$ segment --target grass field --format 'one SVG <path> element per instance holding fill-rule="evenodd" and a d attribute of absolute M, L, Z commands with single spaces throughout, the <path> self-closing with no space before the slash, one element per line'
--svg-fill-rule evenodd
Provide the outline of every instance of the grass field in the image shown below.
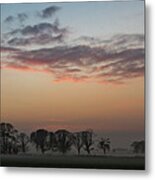
<path fill-rule="evenodd" d="M 20 167 L 49 167 L 70 168 L 83 168 L 104 169 L 117 169 L 140 170 L 144 170 L 145 168 L 145 161 L 144 157 L 116 157 L 108 156 L 110 157 L 100 156 L 62 156 L 38 155 L 17 155 L 2 155 L 1 158 L 1 166 Z"/>

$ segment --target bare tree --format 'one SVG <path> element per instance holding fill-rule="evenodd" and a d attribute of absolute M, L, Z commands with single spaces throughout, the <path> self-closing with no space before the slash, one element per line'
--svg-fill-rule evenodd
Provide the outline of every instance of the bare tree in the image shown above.
<path fill-rule="evenodd" d="M 55 133 L 56 142 L 56 146 L 57 150 L 63 153 L 64 154 L 71 149 L 72 143 L 72 135 L 69 131 L 62 129 L 61 130 L 57 130 Z"/>
<path fill-rule="evenodd" d="M 18 131 L 14 128 L 12 124 L 8 123 L 1 123 L 0 126 L 0 131 L 1 147 L 1 153 L 7 154 L 11 154 L 14 153 L 14 154 L 18 153 L 18 144 L 17 137 Z"/>
<path fill-rule="evenodd" d="M 27 150 L 28 148 L 27 144 L 28 146 L 29 141 L 29 137 L 24 133 L 20 133 L 18 137 L 18 139 L 21 149 L 21 150 L 24 154 Z"/>
<path fill-rule="evenodd" d="M 104 154 L 106 154 L 109 150 L 110 152 L 110 139 L 108 138 L 103 139 L 105 138 L 101 138 L 101 139 L 98 146 L 99 146 L 99 148 L 103 150 Z"/>
<path fill-rule="evenodd" d="M 85 147 L 83 147 L 85 151 L 87 151 L 88 154 L 90 154 L 90 152 L 95 148 L 92 147 L 93 143 L 92 137 L 93 135 L 93 131 L 91 130 L 86 130 L 88 131 L 83 131 L 82 134 L 82 138 L 83 146 Z"/>
<path fill-rule="evenodd" d="M 31 135 L 31 141 L 35 143 L 36 145 L 36 146 L 37 151 L 39 147 L 40 148 L 42 153 L 44 153 L 46 149 L 45 149 L 47 141 L 48 131 L 43 129 L 40 129 L 35 132 L 32 132 Z"/>
<path fill-rule="evenodd" d="M 49 132 L 48 135 L 48 145 L 49 149 L 53 150 L 51 151 L 56 151 L 56 138 L 54 133 L 53 132 Z"/>
<path fill-rule="evenodd" d="M 37 152 L 38 150 L 38 145 L 36 136 L 36 132 L 32 132 L 30 135 L 30 142 L 35 144 L 36 148 Z"/>
<path fill-rule="evenodd" d="M 75 132 L 77 133 L 73 133 L 73 143 L 77 150 L 78 154 L 79 156 L 81 151 L 81 150 L 84 144 L 83 145 L 82 132 Z"/>

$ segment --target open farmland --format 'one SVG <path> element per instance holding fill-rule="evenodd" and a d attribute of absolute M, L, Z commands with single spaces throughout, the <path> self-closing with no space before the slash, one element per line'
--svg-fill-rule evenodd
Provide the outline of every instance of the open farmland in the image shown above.
<path fill-rule="evenodd" d="M 144 170 L 145 168 L 145 158 L 143 157 L 122 157 L 102 156 L 61 156 L 41 155 L 17 155 L 19 156 L 13 155 L 2 155 L 1 158 L 1 166 L 10 166 L 15 167 L 13 166 L 20 167 L 53 167 L 58 168 L 56 167 L 63 168 L 83 168 L 104 169 L 119 169 L 138 170 Z"/>

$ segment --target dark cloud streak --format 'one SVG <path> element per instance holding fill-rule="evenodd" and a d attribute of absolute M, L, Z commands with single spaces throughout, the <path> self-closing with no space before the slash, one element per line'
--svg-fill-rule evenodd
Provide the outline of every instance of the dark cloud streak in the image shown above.
<path fill-rule="evenodd" d="M 60 11 L 60 7 L 56 6 L 50 6 L 50 7 L 43 9 L 41 13 L 40 11 L 38 14 L 39 17 L 44 18 L 49 18 L 54 16 L 52 15 L 56 15 L 55 14 L 59 9 Z"/>
<path fill-rule="evenodd" d="M 17 20 L 18 21 L 21 23 L 23 23 L 27 18 L 28 20 L 28 15 L 25 13 L 19 13 L 15 16 L 11 16 L 13 15 L 8 16 L 4 21 L 5 23 L 9 23 L 9 24 Z"/>
<path fill-rule="evenodd" d="M 14 16 L 8 16 L 5 20 L 5 22 L 10 23 L 17 20 L 21 23 L 20 24 L 18 28 L 13 28 L 11 27 L 12 30 L 8 32 L 3 34 L 3 44 L 10 46 L 20 46 L 37 45 L 41 45 L 57 43 L 61 43 L 65 39 L 68 34 L 68 28 L 64 27 L 63 29 L 60 25 L 58 19 L 56 19 L 53 23 L 45 21 L 37 24 L 32 25 L 28 24 L 23 24 L 23 23 L 27 18 L 28 20 L 28 14 L 24 13 L 19 13 Z M 43 9 L 40 13 L 39 11 L 39 16 L 43 18 L 47 18 L 52 16 L 61 8 L 57 6 L 50 6 L 50 7 Z M 17 25 L 15 21 L 14 23 Z"/>
<path fill-rule="evenodd" d="M 25 28 L 15 29 L 7 34 L 14 37 L 10 39 L 6 42 L 10 45 L 13 46 L 24 46 L 34 44 L 46 44 L 54 42 L 62 42 L 65 38 L 68 32 L 67 28 L 60 28 L 58 23 L 52 23 L 54 24 L 48 23 L 41 23 L 31 26 L 30 25 L 23 27 Z"/>
<path fill-rule="evenodd" d="M 6 23 L 12 23 L 14 21 L 14 17 L 13 16 L 9 16 L 3 21 Z"/>

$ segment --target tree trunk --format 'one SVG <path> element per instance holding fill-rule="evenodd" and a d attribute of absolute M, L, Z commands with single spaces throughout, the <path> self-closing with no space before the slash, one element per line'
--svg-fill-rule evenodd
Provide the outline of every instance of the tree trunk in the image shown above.
<path fill-rule="evenodd" d="M 80 148 L 78 148 L 78 155 L 80 155 Z"/>

